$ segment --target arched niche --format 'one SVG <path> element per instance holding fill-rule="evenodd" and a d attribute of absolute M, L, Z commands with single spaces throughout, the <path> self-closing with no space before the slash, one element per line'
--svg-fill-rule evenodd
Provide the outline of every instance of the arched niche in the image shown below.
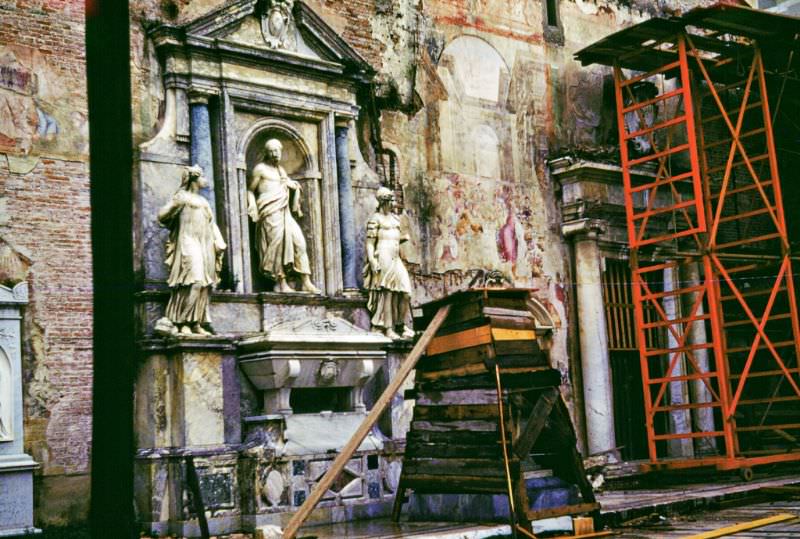
<path fill-rule="evenodd" d="M 256 164 L 263 161 L 265 156 L 265 145 L 267 141 L 274 138 L 280 141 L 283 147 L 281 164 L 289 176 L 295 178 L 306 178 L 318 175 L 317 168 L 308 145 L 299 132 L 288 123 L 277 120 L 268 119 L 256 123 L 248 130 L 242 138 L 242 143 L 238 153 L 243 160 L 248 175 Z"/>
<path fill-rule="evenodd" d="M 296 218 L 306 239 L 313 281 L 321 284 L 323 272 L 318 263 L 319 257 L 313 255 L 322 253 L 321 241 L 320 188 L 319 182 L 321 175 L 313 154 L 308 144 L 301 134 L 289 123 L 274 119 L 265 119 L 255 123 L 245 132 L 238 150 L 240 169 L 245 178 L 241 200 L 247 201 L 247 189 L 252 179 L 251 172 L 257 164 L 265 161 L 266 155 L 265 144 L 272 139 L 280 141 L 282 148 L 281 165 L 289 177 L 301 183 L 302 195 L 301 207 L 303 214 L 301 218 Z M 258 255 L 256 245 L 255 224 L 248 220 L 250 273 L 253 292 L 271 291 L 273 284 L 260 273 Z"/>
<path fill-rule="evenodd" d="M 490 43 L 478 37 L 466 35 L 455 38 L 444 49 L 436 70 L 447 91 L 448 99 L 438 102 L 440 118 L 439 124 L 442 156 L 442 167 L 445 171 L 481 178 L 512 179 L 514 168 L 510 158 L 513 154 L 509 126 L 515 124 L 507 105 L 510 82 L 510 70 L 504 58 Z"/>
<path fill-rule="evenodd" d="M 448 71 L 443 79 L 449 93 L 455 93 L 463 98 L 471 98 L 496 103 L 501 102 L 507 96 L 509 81 L 509 69 L 505 61 L 498 51 L 485 40 L 475 36 L 466 35 L 458 37 L 449 43 L 443 51 L 439 67 L 439 74 L 443 76 L 442 69 Z"/>

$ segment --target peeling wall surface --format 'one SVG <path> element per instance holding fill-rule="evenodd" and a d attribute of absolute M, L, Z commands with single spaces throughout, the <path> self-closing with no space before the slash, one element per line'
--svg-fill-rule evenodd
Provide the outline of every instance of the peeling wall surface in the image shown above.
<path fill-rule="evenodd" d="M 550 356 L 563 375 L 563 392 L 580 432 L 582 420 L 573 379 L 575 340 L 570 331 L 571 272 L 570 251 L 561 231 L 562 216 L 545 160 L 568 151 L 613 151 L 615 129 L 604 90 L 610 73 L 598 68 L 582 68 L 572 59 L 575 51 L 627 25 L 711 3 L 707 0 L 560 0 L 556 13 L 547 13 L 546 2 L 539 0 L 311 0 L 304 2 L 376 70 L 374 84 L 357 95 L 358 118 L 352 123 L 350 152 L 358 250 L 362 254 L 366 219 L 375 211 L 374 190 L 383 182 L 400 194 L 402 218 L 411 239 L 402 249 L 412 277 L 415 305 L 464 288 L 479 269 L 503 271 L 517 287 L 531 287 L 557 324 Z M 91 433 L 91 260 L 89 218 L 88 137 L 84 48 L 83 0 L 1 0 L 0 5 L 0 277 L 5 281 L 28 280 L 31 293 L 23 328 L 23 353 L 26 450 L 39 464 L 37 489 L 37 525 L 77 522 L 86 517 L 90 445 Z M 170 97 L 164 87 L 163 66 L 147 31 L 159 23 L 180 24 L 197 19 L 226 4 L 225 0 L 130 0 L 133 132 L 136 149 L 162 131 Z M 158 286 L 164 232 L 150 227 L 135 245 L 141 266 L 155 268 L 151 276 Z M 217 302 L 222 321 L 243 317 L 247 297 Z M 179 169 L 170 163 L 171 176 L 140 196 L 167 197 L 175 190 Z M 257 26 L 237 28 L 234 38 L 243 42 L 259 38 Z M 189 135 L 189 115 L 175 119 L 178 138 Z M 324 89 L 347 97 L 348 88 Z M 139 215 L 140 222 L 152 221 L 152 214 Z M 236 117 L 247 124 L 244 111 Z"/>

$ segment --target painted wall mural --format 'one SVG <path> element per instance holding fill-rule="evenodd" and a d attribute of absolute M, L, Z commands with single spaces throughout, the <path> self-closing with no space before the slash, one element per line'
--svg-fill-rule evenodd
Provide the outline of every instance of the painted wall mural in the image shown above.
<path fill-rule="evenodd" d="M 22 157 L 46 154 L 61 157 L 85 157 L 88 153 L 88 124 L 86 110 L 72 103 L 80 103 L 83 108 L 85 90 L 83 80 L 64 76 L 48 63 L 45 56 L 38 51 L 22 46 L 0 46 L 0 152 Z"/>
<path fill-rule="evenodd" d="M 485 268 L 501 270 L 515 281 L 526 281 L 541 274 L 541 237 L 535 233 L 530 197 L 520 201 L 520 180 L 516 174 L 513 127 L 516 123 L 516 113 L 511 110 L 508 100 L 511 78 L 507 63 L 496 49 L 485 40 L 472 36 L 461 36 L 448 43 L 441 54 L 437 67 L 437 75 L 446 90 L 446 99 L 427 105 L 438 107 L 438 134 L 442 154 L 441 171 L 432 171 L 429 188 L 432 192 L 448 196 L 432 196 L 430 231 L 432 272 L 468 271 Z"/>

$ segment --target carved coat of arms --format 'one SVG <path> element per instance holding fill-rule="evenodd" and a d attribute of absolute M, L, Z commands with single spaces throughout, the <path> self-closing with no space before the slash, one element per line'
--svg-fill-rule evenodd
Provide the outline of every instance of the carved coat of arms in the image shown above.
<path fill-rule="evenodd" d="M 262 34 L 266 43 L 272 48 L 285 48 L 287 45 L 287 36 L 291 22 L 293 0 L 267 0 L 261 16 L 261 26 Z"/>

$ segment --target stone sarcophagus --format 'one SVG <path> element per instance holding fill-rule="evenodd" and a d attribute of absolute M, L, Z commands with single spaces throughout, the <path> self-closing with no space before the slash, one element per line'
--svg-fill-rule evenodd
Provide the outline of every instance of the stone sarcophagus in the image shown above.
<path fill-rule="evenodd" d="M 287 416 L 295 413 L 352 412 L 364 413 L 366 409 L 363 397 L 364 385 L 382 365 L 386 357 L 385 347 L 392 341 L 378 334 L 367 332 L 340 318 L 327 318 L 319 320 L 308 320 L 280 323 L 266 331 L 264 335 L 245 339 L 239 343 L 239 363 L 248 380 L 264 394 L 264 410 Z"/>

